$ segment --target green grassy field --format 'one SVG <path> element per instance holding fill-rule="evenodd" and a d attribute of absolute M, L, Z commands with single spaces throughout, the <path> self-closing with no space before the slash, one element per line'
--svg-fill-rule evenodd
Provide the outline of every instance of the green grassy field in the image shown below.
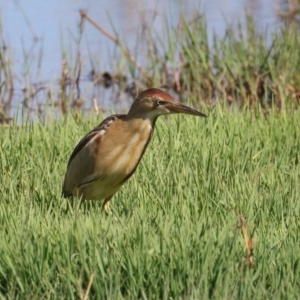
<path fill-rule="evenodd" d="M 286 115 L 255 116 L 249 113 L 224 113 L 220 110 L 217 115 L 204 119 L 187 116 L 174 116 L 159 119 L 153 139 L 136 173 L 114 198 L 112 203 L 113 215 L 106 217 L 101 210 L 101 203 L 87 204 L 65 212 L 66 201 L 60 197 L 62 181 L 68 158 L 77 140 L 97 124 L 101 118 L 82 119 L 76 122 L 71 116 L 60 122 L 50 122 L 46 126 L 38 124 L 1 129 L 0 166 L 1 177 L 0 192 L 0 299 L 83 299 L 90 283 L 89 299 L 297 299 L 300 294 L 300 249 L 299 245 L 300 211 L 300 140 L 299 111 Z M 247 266 L 247 253 L 244 240 L 239 227 L 240 221 L 234 209 L 248 221 L 244 228 L 254 240 L 254 266 Z"/>

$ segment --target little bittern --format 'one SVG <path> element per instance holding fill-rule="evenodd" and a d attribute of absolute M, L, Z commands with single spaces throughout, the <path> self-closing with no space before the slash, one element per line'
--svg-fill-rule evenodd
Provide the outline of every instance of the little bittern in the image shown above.
<path fill-rule="evenodd" d="M 107 213 L 109 206 L 109 202 L 113 196 L 132 175 L 135 171 L 151 139 L 156 120 L 161 115 L 181 113 L 197 116 L 206 117 L 203 113 L 188 107 L 175 101 L 169 94 L 159 89 L 152 88 L 144 91 L 138 95 L 127 114 L 121 114 L 113 115 L 107 118 L 83 138 L 79 142 L 70 156 L 64 181 L 62 193 L 64 197 L 77 196 L 84 200 L 104 200 L 103 207 Z"/>

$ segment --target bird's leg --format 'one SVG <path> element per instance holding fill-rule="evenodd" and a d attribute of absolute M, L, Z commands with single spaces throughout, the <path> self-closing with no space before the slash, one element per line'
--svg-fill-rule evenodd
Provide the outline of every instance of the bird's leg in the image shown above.
<path fill-rule="evenodd" d="M 103 209 L 107 215 L 110 215 L 111 214 L 110 205 L 110 201 L 112 198 L 112 196 L 111 196 L 107 198 L 106 198 L 102 206 Z"/>

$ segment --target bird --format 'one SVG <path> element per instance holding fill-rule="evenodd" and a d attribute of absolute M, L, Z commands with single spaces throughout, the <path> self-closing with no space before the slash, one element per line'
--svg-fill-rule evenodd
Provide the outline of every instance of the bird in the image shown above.
<path fill-rule="evenodd" d="M 81 198 L 81 200 L 103 200 L 102 206 L 105 212 L 109 215 L 110 209 L 110 202 L 113 196 L 132 175 L 136 170 L 152 137 L 157 118 L 162 115 L 176 114 L 180 113 L 202 117 L 208 117 L 201 112 L 177 102 L 170 94 L 160 89 L 154 88 L 149 88 L 140 93 L 133 102 L 127 114 L 118 114 L 112 115 L 103 120 L 100 124 L 84 136 L 75 147 L 69 159 L 63 183 L 62 194 L 63 198 L 76 197 Z"/>

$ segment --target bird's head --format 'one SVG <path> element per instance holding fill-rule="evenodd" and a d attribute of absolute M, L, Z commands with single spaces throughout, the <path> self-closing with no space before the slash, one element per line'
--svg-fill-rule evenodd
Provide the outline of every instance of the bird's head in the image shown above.
<path fill-rule="evenodd" d="M 151 119 L 155 119 L 161 115 L 182 113 L 197 116 L 206 117 L 206 115 L 194 109 L 175 101 L 172 96 L 165 92 L 159 89 L 154 88 L 150 88 L 140 93 L 135 100 L 132 105 L 129 111 L 128 115 L 146 117 Z"/>

